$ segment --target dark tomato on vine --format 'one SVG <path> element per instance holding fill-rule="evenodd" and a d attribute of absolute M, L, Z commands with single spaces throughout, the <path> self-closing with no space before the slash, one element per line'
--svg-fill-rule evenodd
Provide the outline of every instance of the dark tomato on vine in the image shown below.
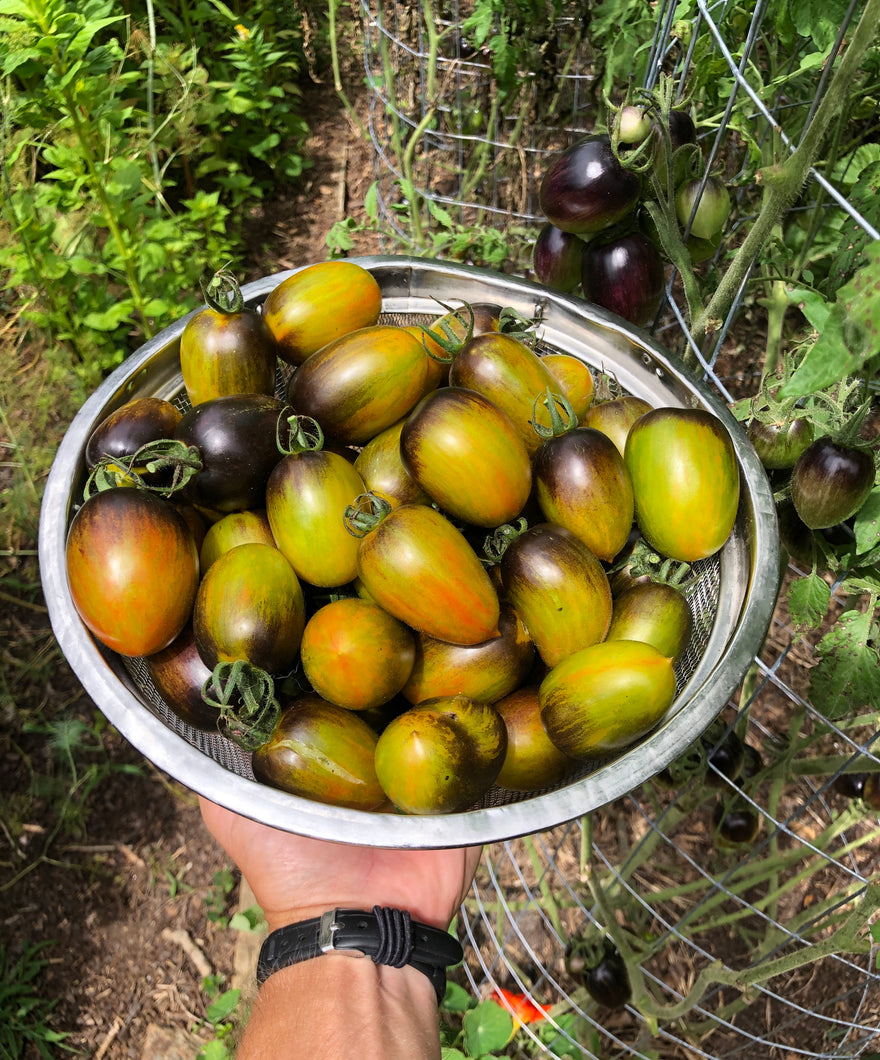
<path fill-rule="evenodd" d="M 662 555 L 690 563 L 712 555 L 725 544 L 735 524 L 740 492 L 740 475 L 734 447 L 728 431 L 718 418 L 706 410 L 671 408 L 654 409 L 638 419 L 628 433 L 625 451 L 625 462 L 632 479 L 637 522 L 644 538 Z"/>
<path fill-rule="evenodd" d="M 443 510 L 466 522 L 485 527 L 495 527 L 514 519 L 524 507 L 531 491 L 532 475 L 529 453 L 518 428 L 502 410 L 482 394 L 464 387 L 447 386 L 434 391 L 422 399 L 407 419 L 400 436 L 401 457 L 407 472 Z"/>
<path fill-rule="evenodd" d="M 130 487 L 119 487 L 91 495 L 76 513 L 69 527 L 66 544 L 67 576 L 73 602 L 85 624 L 104 645 L 125 656 L 147 656 L 167 646 L 180 634 L 190 617 L 199 577 L 198 551 L 190 529 L 174 507 L 156 494 Z"/>
<path fill-rule="evenodd" d="M 614 1010 L 623 1008 L 631 997 L 631 988 L 625 962 L 614 945 L 607 940 L 603 952 L 597 963 L 592 967 L 586 968 L 583 973 L 583 983 L 591 997 L 596 1003 L 606 1008 Z"/>
<path fill-rule="evenodd" d="M 756 419 L 751 420 L 747 429 L 747 435 L 766 470 L 785 470 L 793 468 L 798 459 L 813 441 L 814 435 L 812 423 L 805 418 L 797 417 L 785 422 L 762 422 Z"/>
<path fill-rule="evenodd" d="M 540 185 L 539 198 L 541 209 L 547 221 L 563 231 L 578 234 L 595 233 L 619 221 L 634 209 L 639 199 L 640 183 L 636 174 L 624 169 L 616 158 L 608 135 L 596 134 L 581 140 L 551 160 Z"/>
<path fill-rule="evenodd" d="M 534 244 L 532 265 L 535 275 L 540 282 L 551 288 L 564 292 L 574 291 L 581 283 L 581 255 L 583 248 L 583 241 L 575 233 L 567 232 L 547 222 L 540 231 Z"/>
<path fill-rule="evenodd" d="M 751 844 L 757 839 L 761 825 L 761 815 L 745 800 L 740 799 L 730 801 L 720 800 L 714 808 L 712 820 L 716 844 L 722 848 L 735 848 Z"/>
<path fill-rule="evenodd" d="M 673 159 L 673 182 L 676 187 L 692 172 L 695 160 L 697 139 L 695 123 L 689 113 L 681 110 L 672 110 L 669 114 L 669 124 L 670 148 Z M 665 188 L 668 173 L 666 148 L 660 126 L 654 125 L 654 168 L 661 183 Z M 682 150 L 686 146 L 690 150 Z"/>
<path fill-rule="evenodd" d="M 285 278 L 268 295 L 262 307 L 262 314 L 277 344 L 279 356 L 288 363 L 298 365 L 329 343 L 352 331 L 377 324 L 382 306 L 381 288 L 372 273 L 356 263 L 342 260 L 331 260 L 306 267 Z"/>
<path fill-rule="evenodd" d="M 711 740 L 703 741 L 711 746 L 707 746 L 708 756 L 708 767 L 706 773 L 706 784 L 711 787 L 725 787 L 725 780 L 736 781 L 742 773 L 745 763 L 745 747 L 743 741 L 735 730 L 730 730 L 724 734 L 721 739 L 713 744 Z"/>
<path fill-rule="evenodd" d="M 798 459 L 792 471 L 791 482 L 791 497 L 798 515 L 805 525 L 812 529 L 824 529 L 843 522 L 859 510 L 873 488 L 875 476 L 874 460 L 870 451 L 839 443 L 824 435 L 811 443 Z"/>
<path fill-rule="evenodd" d="M 87 467 L 91 470 L 105 457 L 118 459 L 133 456 L 144 444 L 171 437 L 182 416 L 181 411 L 173 404 L 163 399 L 148 396 L 130 400 L 110 414 L 98 424 L 87 440 L 84 456 Z"/>
<path fill-rule="evenodd" d="M 712 240 L 722 231 L 732 208 L 732 203 L 729 191 L 721 181 L 713 177 L 709 177 L 701 193 L 702 179 L 696 178 L 685 182 L 677 189 L 675 203 L 677 217 L 683 229 L 688 229 L 691 235 L 699 239 Z"/>
<path fill-rule="evenodd" d="M 781 543 L 792 560 L 803 565 L 811 565 L 818 554 L 812 531 L 800 518 L 791 499 L 785 497 L 776 502 L 777 526 Z"/>
<path fill-rule="evenodd" d="M 215 398 L 194 407 L 185 414 L 175 429 L 174 438 L 198 449 L 203 467 L 182 490 L 183 499 L 204 508 L 222 512 L 260 508 L 264 506 L 266 484 L 273 468 L 281 458 L 276 434 L 279 417 L 286 407 L 282 401 L 272 395 L 240 394 Z"/>
<path fill-rule="evenodd" d="M 586 244 L 582 252 L 581 279 L 584 297 L 589 301 L 606 309 L 637 325 L 644 325 L 650 322 L 658 310 L 663 296 L 665 273 L 662 259 L 654 243 L 640 232 L 634 231 L 607 241 L 600 237 Z"/>
<path fill-rule="evenodd" d="M 632 484 L 622 456 L 613 441 L 601 431 L 581 426 L 544 441 L 535 454 L 533 471 L 535 492 L 543 515 L 547 522 L 565 527 L 581 540 L 599 559 L 610 562 L 626 544 L 633 522 L 634 508 Z"/>
<path fill-rule="evenodd" d="M 843 772 L 835 778 L 832 784 L 834 791 L 850 799 L 857 799 L 863 796 L 865 785 L 868 775 L 867 773 L 853 772 Z"/>
<path fill-rule="evenodd" d="M 287 398 L 296 412 L 311 417 L 319 423 L 325 434 L 349 444 L 362 444 L 407 415 L 424 393 L 427 368 L 425 349 L 411 331 L 394 325 L 378 324 L 351 332 L 324 346 L 297 369 L 290 381 Z"/>

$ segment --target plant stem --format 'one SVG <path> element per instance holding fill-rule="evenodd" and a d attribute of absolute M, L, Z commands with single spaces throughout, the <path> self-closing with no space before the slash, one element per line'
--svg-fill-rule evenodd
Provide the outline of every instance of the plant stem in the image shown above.
<path fill-rule="evenodd" d="M 715 340 L 714 336 L 746 281 L 752 267 L 770 235 L 800 193 L 812 167 L 818 159 L 826 133 L 832 120 L 852 91 L 863 57 L 874 42 L 880 17 L 880 0 L 867 0 L 863 13 L 811 123 L 793 153 L 782 162 L 764 169 L 759 174 L 765 186 L 761 209 L 745 239 L 721 278 L 708 304 L 691 326 L 691 339 L 701 348 L 711 347 Z"/>

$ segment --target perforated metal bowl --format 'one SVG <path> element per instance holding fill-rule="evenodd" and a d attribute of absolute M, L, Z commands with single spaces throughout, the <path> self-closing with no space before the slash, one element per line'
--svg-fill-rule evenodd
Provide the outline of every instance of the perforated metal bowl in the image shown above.
<path fill-rule="evenodd" d="M 155 692 L 141 662 L 116 656 L 93 640 L 74 608 L 66 578 L 65 543 L 68 523 L 81 497 L 86 474 L 83 453 L 90 433 L 110 412 L 132 398 L 151 395 L 186 405 L 179 360 L 179 339 L 187 318 L 177 321 L 136 352 L 95 391 L 74 419 L 59 448 L 46 486 L 41 515 L 39 550 L 45 596 L 59 646 L 89 695 L 118 730 L 154 764 L 203 796 L 263 823 L 311 837 L 383 847 L 432 848 L 499 841 L 544 830 L 607 804 L 658 772 L 691 744 L 727 704 L 764 640 L 776 597 L 778 553 L 774 504 L 764 471 L 738 424 L 709 387 L 690 377 L 676 359 L 639 330 L 577 298 L 551 293 L 539 285 L 464 266 L 404 257 L 351 258 L 374 274 L 383 292 L 383 323 L 431 322 L 443 311 L 437 303 L 490 302 L 513 308 L 526 317 L 541 316 L 542 349 L 575 354 L 598 372 L 611 373 L 622 389 L 654 404 L 708 408 L 726 424 L 734 441 L 742 479 L 741 501 L 734 532 L 720 554 L 698 565 L 703 576 L 689 598 L 697 623 L 690 650 L 677 667 L 678 697 L 652 734 L 610 761 L 585 765 L 578 776 L 554 789 L 530 795 L 493 788 L 478 807 L 463 813 L 418 817 L 388 813 L 374 814 L 325 805 L 273 789 L 254 781 L 249 755 L 221 735 L 198 731 L 179 720 Z M 246 304 L 257 307 L 289 271 L 244 286 Z"/>

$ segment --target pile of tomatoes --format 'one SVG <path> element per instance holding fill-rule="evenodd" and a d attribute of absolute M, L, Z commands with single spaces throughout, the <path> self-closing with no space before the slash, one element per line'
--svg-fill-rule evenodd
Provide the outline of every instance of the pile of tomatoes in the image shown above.
<path fill-rule="evenodd" d="M 671 110 L 666 118 L 629 104 L 616 113 L 611 133 L 593 133 L 551 158 L 540 185 L 539 200 L 545 220 L 532 251 L 535 276 L 546 285 L 565 292 L 582 293 L 587 300 L 641 326 L 652 322 L 661 304 L 665 281 L 664 261 L 655 221 L 647 203 L 664 199 L 675 215 L 693 262 L 703 261 L 717 251 L 732 204 L 728 190 L 720 178 L 704 173 L 693 118 L 684 110 Z"/>
<path fill-rule="evenodd" d="M 634 396 L 596 400 L 595 380 L 585 362 L 563 353 L 539 354 L 520 329 L 523 322 L 494 305 L 444 306 L 429 326 L 381 324 L 382 294 L 374 275 L 355 262 L 331 261 L 304 268 L 279 281 L 258 311 L 243 305 L 236 285 L 220 286 L 183 328 L 179 354 L 189 410 L 155 397 L 137 397 L 103 419 L 89 439 L 85 455 L 91 478 L 69 528 L 66 557 L 70 592 L 81 619 L 101 643 L 124 656 L 142 657 L 153 684 L 171 710 L 197 729 L 218 730 L 251 752 L 256 779 L 302 796 L 353 808 L 421 814 L 465 811 L 494 786 L 533 793 L 553 786 L 646 735 L 670 708 L 677 688 L 673 665 L 689 642 L 693 616 L 681 590 L 656 578 L 638 577 L 630 560 L 639 544 L 677 564 L 690 564 L 722 549 L 735 523 L 740 484 L 733 444 L 725 426 L 706 410 L 652 407 Z"/>

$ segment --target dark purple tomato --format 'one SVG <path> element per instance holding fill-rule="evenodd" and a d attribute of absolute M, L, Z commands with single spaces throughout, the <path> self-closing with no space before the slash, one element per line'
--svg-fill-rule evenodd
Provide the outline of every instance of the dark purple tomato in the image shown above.
<path fill-rule="evenodd" d="M 598 962 L 593 967 L 585 969 L 583 977 L 584 985 L 593 1000 L 603 1007 L 614 1010 L 623 1008 L 632 994 L 626 965 L 613 943 L 608 941 Z"/>
<path fill-rule="evenodd" d="M 66 543 L 67 578 L 73 602 L 84 623 L 103 644 L 124 656 L 146 656 L 164 648 L 178 636 L 189 618 L 195 598 L 199 573 L 198 551 L 190 529 L 178 511 L 159 495 L 131 487 L 119 487 L 92 494 L 76 513 L 70 525 Z"/>
<path fill-rule="evenodd" d="M 706 773 L 706 782 L 709 787 L 725 787 L 725 780 L 734 781 L 740 776 L 745 764 L 745 750 L 743 742 L 735 730 L 730 730 L 713 746 L 708 748 L 708 761 L 709 767 Z"/>
<path fill-rule="evenodd" d="M 240 394 L 215 398 L 196 406 L 184 415 L 174 432 L 174 438 L 197 448 L 204 466 L 184 488 L 181 494 L 184 499 L 200 507 L 226 512 L 264 507 L 266 485 L 271 472 L 282 456 L 277 444 L 277 426 L 279 417 L 286 407 L 282 401 L 272 395 Z"/>
<path fill-rule="evenodd" d="M 586 244 L 583 248 L 581 266 L 581 280 L 584 296 L 587 300 L 612 312 L 637 325 L 644 325 L 650 322 L 658 311 L 663 296 L 665 275 L 663 261 L 655 245 L 642 233 L 635 231 L 607 241 L 601 237 Z"/>
<path fill-rule="evenodd" d="M 539 233 L 533 248 L 533 269 L 538 280 L 549 287 L 564 292 L 574 291 L 581 283 L 581 255 L 583 248 L 583 241 L 576 234 L 564 231 L 547 222 Z"/>
<path fill-rule="evenodd" d="M 504 597 L 524 622 L 544 662 L 550 667 L 575 651 L 600 641 L 605 637 L 611 618 L 612 602 L 607 576 L 598 558 L 580 539 L 563 527 L 545 523 L 533 526 L 514 539 L 505 550 L 499 568 Z"/>
<path fill-rule="evenodd" d="M 535 490 L 542 513 L 547 522 L 563 526 L 577 536 L 599 559 L 610 562 L 625 544 L 633 524 L 634 508 L 632 485 L 623 458 L 612 440 L 602 432 L 591 428 L 575 428 L 543 442 L 535 454 L 533 472 Z"/>
<path fill-rule="evenodd" d="M 766 470 L 785 470 L 793 468 L 799 457 L 814 440 L 813 424 L 803 417 L 796 417 L 787 421 L 766 423 L 756 419 L 751 420 L 747 429 L 747 435 Z"/>
<path fill-rule="evenodd" d="M 721 181 L 713 177 L 709 177 L 701 191 L 702 180 L 698 177 L 685 182 L 677 189 L 675 202 L 677 217 L 683 229 L 688 229 L 691 235 L 699 239 L 712 240 L 723 229 L 732 208 L 732 203 L 729 191 Z"/>
<path fill-rule="evenodd" d="M 563 231 L 578 234 L 595 233 L 619 221 L 635 208 L 640 195 L 640 181 L 636 174 L 624 169 L 615 156 L 608 135 L 600 134 L 587 137 L 552 159 L 540 185 L 539 198 L 541 209 L 547 221 Z"/>
<path fill-rule="evenodd" d="M 819 554 L 812 532 L 800 518 L 790 498 L 783 498 L 776 502 L 777 525 L 781 544 L 794 562 L 807 566 L 811 565 Z"/>
<path fill-rule="evenodd" d="M 852 799 L 861 798 L 863 794 L 868 773 L 847 772 L 843 772 L 834 779 L 832 786 L 834 791 L 848 798 Z"/>
<path fill-rule="evenodd" d="M 697 145 L 696 129 L 692 118 L 686 111 L 674 110 L 669 113 L 668 125 L 670 138 L 670 149 L 674 158 L 673 173 L 673 182 L 676 187 L 692 172 L 692 166 L 695 159 L 695 151 L 681 151 L 686 145 Z M 654 132 L 655 151 L 654 156 L 654 164 L 657 175 L 664 187 L 667 180 L 666 150 L 660 128 L 655 123 Z"/>
<path fill-rule="evenodd" d="M 760 831 L 761 817 L 751 804 L 743 800 L 726 801 L 721 799 L 716 805 L 713 812 L 713 827 L 716 844 L 723 848 L 733 848 L 749 845 L 755 841 Z"/>
<path fill-rule="evenodd" d="M 84 456 L 87 467 L 91 470 L 104 458 L 119 459 L 132 456 L 140 448 L 147 443 L 171 437 L 182 416 L 181 411 L 174 405 L 163 399 L 149 396 L 130 400 L 110 414 L 98 424 L 87 440 Z"/>
<path fill-rule="evenodd" d="M 171 711 L 182 720 L 195 728 L 206 731 L 216 731 L 219 714 L 218 708 L 205 702 L 202 696 L 202 687 L 210 679 L 212 672 L 206 665 L 199 654 L 193 634 L 192 626 L 189 622 L 182 632 L 169 646 L 146 658 L 145 665 L 155 688 Z"/>
<path fill-rule="evenodd" d="M 792 471 L 791 482 L 791 497 L 798 515 L 805 525 L 812 529 L 828 528 L 843 522 L 858 511 L 872 490 L 875 476 L 874 459 L 869 451 L 838 443 L 826 435 L 811 443 L 798 459 Z"/>

